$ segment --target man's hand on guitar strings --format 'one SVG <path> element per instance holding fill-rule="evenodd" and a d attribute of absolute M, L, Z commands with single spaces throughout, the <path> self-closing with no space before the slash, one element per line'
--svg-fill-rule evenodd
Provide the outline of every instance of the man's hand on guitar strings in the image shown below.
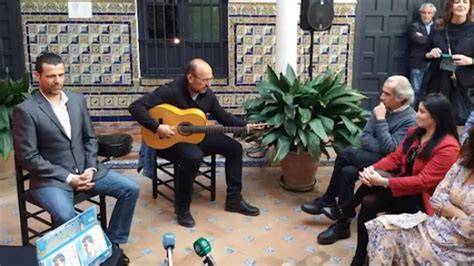
<path fill-rule="evenodd" d="M 157 133 L 159 134 L 160 138 L 165 138 L 163 139 L 169 138 L 175 135 L 175 126 L 171 126 L 166 124 L 160 124 L 157 129 Z"/>

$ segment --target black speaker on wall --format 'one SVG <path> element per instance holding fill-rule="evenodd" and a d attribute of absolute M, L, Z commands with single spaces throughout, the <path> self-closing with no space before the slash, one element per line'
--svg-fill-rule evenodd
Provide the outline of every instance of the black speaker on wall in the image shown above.
<path fill-rule="evenodd" d="M 301 0 L 300 19 L 300 25 L 301 29 L 311 31 L 323 31 L 327 30 L 331 27 L 334 16 L 334 4 L 333 0 Z"/>

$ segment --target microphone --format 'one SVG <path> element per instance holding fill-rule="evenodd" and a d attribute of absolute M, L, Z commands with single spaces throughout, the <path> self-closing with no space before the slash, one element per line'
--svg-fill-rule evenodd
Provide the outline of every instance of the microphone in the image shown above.
<path fill-rule="evenodd" d="M 211 266 L 215 266 L 216 264 L 213 258 L 210 254 L 212 249 L 211 248 L 210 242 L 206 239 L 202 237 L 201 237 L 195 241 L 193 245 L 195 251 L 198 256 L 203 257 L 204 257 L 203 263 L 206 265 Z"/>
<path fill-rule="evenodd" d="M 163 235 L 163 246 L 167 252 L 167 264 L 168 266 L 172 266 L 173 265 L 173 261 L 172 256 L 173 256 L 172 251 L 174 249 L 176 242 L 174 234 L 168 232 Z"/>

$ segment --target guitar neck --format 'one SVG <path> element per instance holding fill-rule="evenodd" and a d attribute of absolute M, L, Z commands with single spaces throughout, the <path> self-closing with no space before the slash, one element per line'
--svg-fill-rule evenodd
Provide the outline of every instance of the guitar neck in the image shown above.
<path fill-rule="evenodd" d="M 242 133 L 247 131 L 245 127 L 240 127 L 220 126 L 180 126 L 180 131 L 184 133 L 198 133 L 213 134 L 234 133 Z"/>

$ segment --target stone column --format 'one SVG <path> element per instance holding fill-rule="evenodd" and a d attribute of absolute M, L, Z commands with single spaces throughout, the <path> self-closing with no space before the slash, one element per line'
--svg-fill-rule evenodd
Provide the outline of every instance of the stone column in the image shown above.
<path fill-rule="evenodd" d="M 277 0 L 276 30 L 276 68 L 275 70 L 277 74 L 281 72 L 285 73 L 287 65 L 290 64 L 296 72 L 297 70 L 297 36 L 299 12 L 299 8 L 298 1 L 292 0 Z"/>

